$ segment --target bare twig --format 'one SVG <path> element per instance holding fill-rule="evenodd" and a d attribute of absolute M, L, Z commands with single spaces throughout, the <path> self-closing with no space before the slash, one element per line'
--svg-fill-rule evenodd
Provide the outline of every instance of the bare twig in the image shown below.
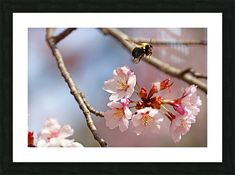
<path fill-rule="evenodd" d="M 77 29 L 75 28 L 68 28 L 64 30 L 64 31 L 60 33 L 56 36 L 52 36 L 54 40 L 54 44 L 56 45 L 58 43 L 72 32 Z"/>
<path fill-rule="evenodd" d="M 91 106 L 87 101 L 84 95 L 82 94 L 84 93 L 80 93 L 83 100 L 87 107 L 89 111 L 95 115 L 100 117 L 104 117 L 104 112 L 98 111 Z"/>
<path fill-rule="evenodd" d="M 150 58 L 144 57 L 143 60 L 151 65 L 152 65 L 157 68 L 161 71 L 178 78 L 190 84 L 194 84 L 198 86 L 198 88 L 207 93 L 207 85 L 196 77 L 190 73 L 188 72 L 184 74 L 182 74 L 182 70 L 172 66 L 152 56 Z M 103 28 L 100 29 L 104 34 L 109 35 L 110 35 L 116 39 L 126 48 L 131 52 L 134 49 L 135 45 L 134 45 L 129 42 L 131 39 L 128 35 L 125 34 L 121 31 L 117 29 Z"/>
<path fill-rule="evenodd" d="M 86 119 L 87 125 L 94 137 L 99 143 L 101 147 L 106 147 L 107 145 L 107 143 L 97 134 L 97 130 L 93 121 L 91 117 L 90 112 L 84 100 L 85 99 L 81 92 L 80 91 L 76 86 L 69 73 L 64 63 L 63 58 L 59 50 L 56 46 L 53 35 L 53 31 L 51 28 L 47 28 L 46 33 L 46 39 L 49 46 L 55 58 L 59 69 L 61 74 L 63 77 L 69 88 L 71 93 L 74 97 L 83 113 Z M 63 40 L 63 37 L 56 36 L 58 37 L 57 38 L 62 38 Z M 61 40 L 62 39 L 58 39 L 57 42 Z"/>
<path fill-rule="evenodd" d="M 179 46 L 184 45 L 190 46 L 190 45 L 194 46 L 192 45 L 207 45 L 207 42 L 205 41 L 183 41 L 185 40 L 181 41 L 163 41 L 155 39 L 145 38 L 131 38 L 132 41 L 136 43 L 141 43 L 145 42 L 150 43 L 153 45 L 163 46 L 168 45 L 175 45 Z"/>

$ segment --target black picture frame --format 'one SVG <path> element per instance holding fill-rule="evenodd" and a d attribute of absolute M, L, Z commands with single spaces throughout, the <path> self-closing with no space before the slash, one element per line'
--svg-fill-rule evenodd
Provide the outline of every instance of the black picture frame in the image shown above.
<path fill-rule="evenodd" d="M 38 0 L 20 0 L 16 1 L 12 0 L 1 0 L 0 33 L 0 40 L 1 56 L 0 63 L 1 89 L 0 93 L 1 97 L 0 134 L 1 141 L 0 148 L 1 165 L 0 166 L 0 174 L 6 175 L 9 174 L 57 174 L 94 174 L 98 175 L 109 174 L 133 174 L 137 175 L 142 174 L 146 175 L 149 174 L 196 174 L 201 175 L 216 174 L 235 174 L 235 134 L 235 120 L 233 103 L 235 100 L 233 89 L 235 85 L 234 82 L 233 70 L 235 66 L 234 52 L 235 48 L 234 40 L 235 22 L 235 1 L 231 0 L 193 0 L 189 1 L 185 0 L 160 0 L 156 1 L 152 0 L 129 0 L 125 1 L 119 0 L 115 0 L 111 2 L 106 0 L 99 1 L 91 0 Z M 12 39 L 12 22 L 14 12 L 105 12 L 155 12 L 153 13 L 162 12 L 223 12 L 223 163 L 130 163 L 42 163 L 13 163 L 12 154 L 12 140 L 13 96 L 12 92 L 13 88 L 13 78 Z"/>

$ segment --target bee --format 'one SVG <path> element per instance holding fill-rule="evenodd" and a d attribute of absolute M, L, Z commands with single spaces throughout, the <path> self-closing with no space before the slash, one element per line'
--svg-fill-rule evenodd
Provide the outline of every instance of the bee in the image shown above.
<path fill-rule="evenodd" d="M 139 44 L 132 50 L 133 62 L 137 64 L 138 63 L 139 63 L 142 58 L 146 55 L 147 56 L 151 56 L 152 54 L 152 45 L 148 43 L 141 43 Z"/>

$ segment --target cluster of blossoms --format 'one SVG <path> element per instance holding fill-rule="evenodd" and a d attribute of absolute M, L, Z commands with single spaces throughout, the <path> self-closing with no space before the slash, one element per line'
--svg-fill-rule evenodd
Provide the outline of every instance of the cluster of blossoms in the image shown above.
<path fill-rule="evenodd" d="M 39 132 L 38 135 L 38 137 L 36 145 L 34 145 L 34 141 L 33 132 L 28 132 L 28 147 L 83 147 L 80 143 L 76 142 L 74 142 L 74 139 L 68 139 L 68 137 L 72 136 L 74 132 L 70 125 L 64 125 L 62 128 L 61 126 L 56 119 L 52 118 L 49 118 L 49 119 L 45 121 L 44 126 Z"/>
<path fill-rule="evenodd" d="M 196 93 L 197 89 L 195 85 L 192 85 L 186 88 L 181 97 L 176 99 L 165 99 L 157 94 L 158 92 L 171 87 L 173 83 L 169 81 L 169 79 L 159 82 L 153 83 L 151 88 L 149 92 L 143 87 L 138 86 L 136 80 L 136 75 L 126 66 L 121 67 L 113 71 L 113 78 L 109 80 L 104 82 L 103 89 L 109 93 L 112 93 L 108 100 L 112 101 L 108 103 L 109 110 L 104 113 L 104 117 L 106 121 L 106 126 L 112 129 L 119 127 L 120 131 L 122 132 L 126 131 L 132 124 L 134 132 L 138 135 L 142 134 L 143 132 L 150 131 L 154 133 L 158 133 L 160 129 L 160 126 L 166 116 L 170 121 L 171 123 L 169 128 L 172 138 L 176 144 L 178 142 L 181 140 L 181 136 L 187 134 L 191 127 L 191 124 L 196 122 L 196 115 L 200 112 L 199 106 L 201 106 L 201 102 L 200 98 Z M 140 100 L 138 101 L 134 101 L 130 99 L 130 98 L 135 91 Z M 171 112 L 168 108 L 169 106 L 173 108 L 175 112 Z M 131 109 L 135 109 L 135 111 L 131 111 Z"/>

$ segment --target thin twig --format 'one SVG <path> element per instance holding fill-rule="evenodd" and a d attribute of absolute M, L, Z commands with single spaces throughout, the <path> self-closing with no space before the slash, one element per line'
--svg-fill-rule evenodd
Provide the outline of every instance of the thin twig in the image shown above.
<path fill-rule="evenodd" d="M 75 28 L 68 28 L 66 29 L 62 32 L 56 36 L 53 36 L 51 32 L 50 36 L 53 38 L 54 44 L 55 45 L 59 43 L 59 42 L 67 36 L 73 31 L 77 29 Z M 100 111 L 95 110 L 87 101 L 84 95 L 81 92 L 81 96 L 83 100 L 89 111 L 95 115 L 100 117 L 104 117 L 104 113 Z M 51 31 L 54 29 L 49 30 Z"/>
<path fill-rule="evenodd" d="M 191 46 L 196 45 L 207 45 L 207 42 L 202 40 L 198 41 L 189 41 L 191 40 L 184 41 L 186 40 L 180 41 L 165 41 L 149 38 L 131 38 L 131 39 L 133 42 L 138 44 L 139 43 L 143 43 L 143 42 L 152 44 L 153 45 L 163 46 L 168 45 L 175 45 L 179 46 L 186 45 L 188 46 L 193 45 Z"/>
<path fill-rule="evenodd" d="M 107 145 L 107 143 L 97 134 L 97 130 L 93 121 L 91 117 L 90 112 L 87 106 L 84 101 L 85 98 L 84 97 L 76 86 L 69 73 L 64 63 L 63 58 L 59 50 L 56 46 L 53 35 L 53 29 L 49 28 L 47 28 L 46 31 L 46 39 L 49 46 L 56 60 L 58 68 L 60 71 L 60 72 L 68 86 L 72 95 L 73 95 L 84 115 L 86 119 L 87 125 L 94 137 L 99 143 L 101 147 L 106 147 Z M 63 37 L 58 37 L 61 38 Z"/>
<path fill-rule="evenodd" d="M 54 44 L 56 45 L 58 43 L 72 32 L 77 29 L 75 28 L 68 28 L 66 29 L 60 33 L 56 36 L 52 36 L 54 40 Z"/>
<path fill-rule="evenodd" d="M 198 88 L 207 93 L 207 85 L 189 72 L 184 74 L 182 74 L 182 70 L 172 66 L 152 56 L 148 57 L 149 58 L 145 57 L 143 59 L 144 61 L 155 67 L 161 71 L 166 73 L 170 75 L 180 79 L 190 84 L 194 84 L 198 86 Z M 117 29 L 105 28 L 101 28 L 100 30 L 105 34 L 113 37 L 119 41 L 123 46 L 131 52 L 134 49 L 135 45 L 134 45 L 129 42 L 131 39 L 128 35 L 125 34 L 121 31 Z"/>
<path fill-rule="evenodd" d="M 89 111 L 95 115 L 100 117 L 104 117 L 104 112 L 98 111 L 91 106 L 87 101 L 85 97 L 82 92 L 80 93 L 83 100 L 87 107 Z"/>

